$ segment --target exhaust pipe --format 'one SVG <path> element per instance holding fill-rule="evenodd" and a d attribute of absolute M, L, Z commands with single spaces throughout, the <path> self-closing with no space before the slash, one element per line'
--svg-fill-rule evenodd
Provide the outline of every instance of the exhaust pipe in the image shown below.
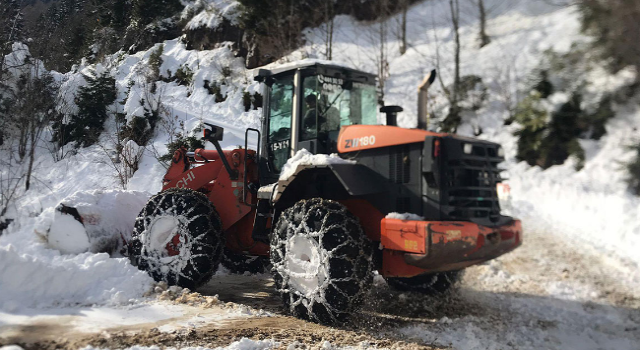
<path fill-rule="evenodd" d="M 418 129 L 427 130 L 428 123 L 427 104 L 427 93 L 428 89 L 435 80 L 436 76 L 436 71 L 434 68 L 423 80 L 418 88 Z"/>

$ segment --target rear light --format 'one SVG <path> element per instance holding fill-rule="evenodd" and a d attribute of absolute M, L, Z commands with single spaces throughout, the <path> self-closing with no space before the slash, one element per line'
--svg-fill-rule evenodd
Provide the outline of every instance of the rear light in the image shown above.
<path fill-rule="evenodd" d="M 433 157 L 435 158 L 439 157 L 440 153 L 440 141 L 439 139 L 435 139 L 434 142 L 433 153 Z"/>

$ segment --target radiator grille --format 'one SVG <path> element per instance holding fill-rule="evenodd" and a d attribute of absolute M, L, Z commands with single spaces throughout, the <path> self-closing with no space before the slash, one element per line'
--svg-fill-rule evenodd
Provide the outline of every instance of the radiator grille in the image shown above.
<path fill-rule="evenodd" d="M 468 154 L 463 152 L 457 153 L 457 157 L 449 158 L 447 162 L 447 175 L 446 180 L 447 196 L 446 205 L 449 218 L 454 219 L 486 218 L 494 222 L 500 220 L 500 208 L 496 190 L 497 183 L 501 181 L 498 165 L 503 159 L 497 156 L 497 145 L 479 143 L 473 145 L 472 152 Z"/>

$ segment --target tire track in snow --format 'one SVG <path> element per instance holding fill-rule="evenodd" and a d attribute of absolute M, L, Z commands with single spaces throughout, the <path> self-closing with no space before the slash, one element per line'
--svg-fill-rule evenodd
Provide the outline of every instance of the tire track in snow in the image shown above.
<path fill-rule="evenodd" d="M 564 349 L 568 348 L 593 349 L 611 348 L 622 349 L 636 349 L 640 336 L 640 300 L 637 287 L 637 272 L 626 262 L 600 254 L 596 250 L 553 234 L 533 231 L 527 233 L 523 246 L 512 253 L 480 266 L 469 268 L 458 291 L 447 297 L 445 301 L 400 294 L 395 299 L 413 300 L 413 304 L 424 305 L 424 311 L 430 318 L 423 320 L 416 319 L 393 330 L 412 340 L 418 340 L 437 345 L 463 349 Z M 393 301 L 388 308 L 394 309 L 403 308 L 393 305 L 402 303 Z"/>

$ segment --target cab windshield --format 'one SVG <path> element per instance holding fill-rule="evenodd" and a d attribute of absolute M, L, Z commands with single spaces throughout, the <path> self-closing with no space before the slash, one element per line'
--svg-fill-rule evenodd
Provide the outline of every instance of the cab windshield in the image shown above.
<path fill-rule="evenodd" d="M 341 126 L 360 124 L 367 125 L 377 124 L 377 97 L 375 87 L 371 85 L 346 81 L 344 79 L 319 75 L 303 77 L 303 88 L 302 121 L 300 125 L 301 141 L 317 138 L 326 133 L 329 139 L 337 140 L 337 135 Z"/>

